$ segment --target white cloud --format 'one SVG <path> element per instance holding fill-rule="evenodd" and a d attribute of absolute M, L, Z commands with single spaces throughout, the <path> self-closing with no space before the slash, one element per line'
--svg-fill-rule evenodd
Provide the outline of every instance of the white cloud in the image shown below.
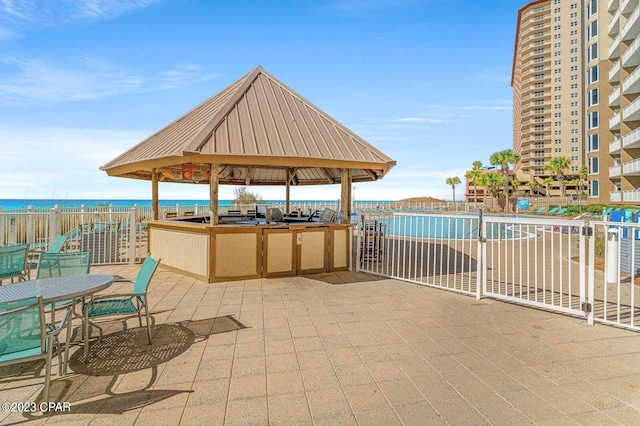
<path fill-rule="evenodd" d="M 13 56 L 0 58 L 0 106 L 8 106 L 33 102 L 50 104 L 60 102 L 92 100 L 133 92 L 143 92 L 183 87 L 189 84 L 214 78 L 214 74 L 204 72 L 197 66 L 190 64 L 182 65 L 166 70 L 162 70 L 147 74 L 111 64 L 97 57 L 86 56 L 68 60 L 63 64 L 55 63 L 45 59 Z"/>
<path fill-rule="evenodd" d="M 442 119 L 436 119 L 420 117 L 404 117 L 402 118 L 392 119 L 391 121 L 397 122 L 408 123 L 423 123 L 434 124 L 446 122 Z"/>
<path fill-rule="evenodd" d="M 91 20 L 104 20 L 119 16 L 133 10 L 146 7 L 163 0 L 51 0 L 47 1 L 37 0 L 0 0 L 0 39 L 14 36 L 34 28 L 55 26 L 78 20 L 86 21 Z"/>

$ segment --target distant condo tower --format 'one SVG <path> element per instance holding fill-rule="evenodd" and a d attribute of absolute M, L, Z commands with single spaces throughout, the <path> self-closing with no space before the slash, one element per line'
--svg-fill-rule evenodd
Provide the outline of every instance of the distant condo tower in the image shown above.
<path fill-rule="evenodd" d="M 555 157 L 568 157 L 571 162 L 565 173 L 567 181 L 578 177 L 582 167 L 587 166 L 588 201 L 592 203 L 615 204 L 640 204 L 640 62 L 640 0 L 538 0 L 526 4 L 518 13 L 511 85 L 513 89 L 513 150 L 521 156 L 521 161 L 516 167 L 517 178 L 523 182 L 536 180 L 539 184 L 552 173 L 543 168 Z M 551 188 L 551 195 L 559 195 L 557 182 Z"/>
<path fill-rule="evenodd" d="M 545 194 L 543 179 L 553 174 L 543 167 L 555 157 L 568 157 L 571 161 L 566 173 L 568 179 L 578 176 L 580 169 L 586 162 L 584 139 L 585 106 L 582 101 L 585 90 L 583 27 L 585 10 L 582 6 L 584 2 L 579 0 L 545 0 L 531 2 L 519 10 L 518 15 L 511 84 L 513 89 L 513 150 L 522 157 L 516 168 L 516 176 L 522 182 L 537 181 L 540 185 L 540 193 Z M 559 195 L 559 188 L 551 187 L 551 195 Z"/>

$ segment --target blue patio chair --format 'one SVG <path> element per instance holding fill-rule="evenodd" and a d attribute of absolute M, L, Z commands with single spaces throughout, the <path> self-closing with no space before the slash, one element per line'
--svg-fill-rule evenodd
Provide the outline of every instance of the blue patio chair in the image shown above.
<path fill-rule="evenodd" d="M 567 212 L 568 208 L 564 207 L 554 213 L 553 214 L 557 216 L 559 216 L 563 215 Z"/>
<path fill-rule="evenodd" d="M 42 359 L 46 360 L 45 381 L 42 401 L 48 401 L 52 359 L 54 346 L 56 348 L 59 362 L 58 369 L 58 374 L 66 374 L 68 358 L 68 345 L 71 332 L 69 316 L 70 310 L 66 312 L 58 328 L 49 328 L 46 323 L 42 296 L 40 296 L 9 302 L 0 302 L 0 366 L 34 361 Z M 63 364 L 61 350 L 58 340 L 58 335 L 65 327 L 67 330 L 66 335 L 65 358 Z"/>
<path fill-rule="evenodd" d="M 614 207 L 608 207 L 605 211 L 604 209 L 602 216 L 606 216 L 610 214 L 614 209 Z"/>
<path fill-rule="evenodd" d="M 559 207 L 555 207 L 551 209 L 546 213 L 550 214 L 554 214 L 560 209 Z"/>
<path fill-rule="evenodd" d="M 534 212 L 534 214 L 539 214 L 543 213 L 546 209 L 546 207 L 544 206 L 542 207 L 541 207 Z"/>
<path fill-rule="evenodd" d="M 64 276 L 88 274 L 90 269 L 90 264 L 91 252 L 85 251 L 86 252 L 41 253 L 36 273 L 36 278 L 39 279 Z M 51 312 L 52 321 L 55 325 L 55 310 L 71 306 L 75 303 L 80 303 L 82 299 L 73 300 L 69 299 L 46 305 L 46 310 Z"/>
<path fill-rule="evenodd" d="M 60 253 L 64 247 L 66 243 L 68 238 L 67 233 L 62 235 L 57 235 L 54 240 L 49 246 L 47 252 L 50 253 Z M 39 260 L 39 256 L 43 252 L 39 251 L 30 250 L 31 256 L 29 263 L 30 268 L 36 268 Z"/>
<path fill-rule="evenodd" d="M 106 295 L 95 297 L 83 306 L 83 313 L 90 319 L 114 315 L 120 315 L 133 314 L 137 313 L 140 325 L 142 327 L 141 311 L 144 307 L 146 321 L 148 340 L 149 344 L 152 344 L 150 317 L 149 318 L 147 292 L 148 286 L 160 262 L 148 254 L 143 263 L 134 281 L 124 279 L 114 280 L 114 283 L 123 282 L 129 283 L 133 285 L 133 292 Z M 102 336 L 102 328 L 93 323 L 90 323 L 100 330 Z"/>
<path fill-rule="evenodd" d="M 28 254 L 29 248 L 27 244 L 17 244 L 19 245 L 0 246 L 0 286 L 3 280 L 8 279 L 13 283 L 15 278 L 17 278 L 19 282 L 25 280 L 25 277 L 30 278 L 30 273 L 27 262 L 28 262 Z"/>

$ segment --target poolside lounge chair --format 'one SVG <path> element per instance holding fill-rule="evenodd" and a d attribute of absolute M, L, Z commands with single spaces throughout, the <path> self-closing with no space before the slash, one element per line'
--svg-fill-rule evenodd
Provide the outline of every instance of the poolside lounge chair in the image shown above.
<path fill-rule="evenodd" d="M 19 244 L 19 245 L 0 246 L 0 284 L 1 286 L 2 280 L 11 279 L 12 284 L 15 277 L 18 281 L 22 281 L 26 278 L 30 279 L 30 271 L 27 266 L 28 254 L 28 244 Z"/>
<path fill-rule="evenodd" d="M 561 216 L 565 214 L 567 212 L 568 208 L 564 207 L 554 213 L 553 214 L 557 216 Z"/>
<path fill-rule="evenodd" d="M 546 209 L 546 207 L 544 206 L 542 207 L 541 207 L 534 212 L 534 214 L 539 214 L 543 213 Z"/>
<path fill-rule="evenodd" d="M 555 207 L 551 209 L 546 213 L 554 215 L 560 208 L 559 207 Z"/>
<path fill-rule="evenodd" d="M 614 207 L 608 207 L 605 211 L 604 209 L 602 216 L 606 216 L 610 214 L 614 209 Z"/>

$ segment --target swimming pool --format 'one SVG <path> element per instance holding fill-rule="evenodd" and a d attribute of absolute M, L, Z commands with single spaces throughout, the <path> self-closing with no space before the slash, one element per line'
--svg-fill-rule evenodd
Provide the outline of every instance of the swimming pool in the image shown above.
<path fill-rule="evenodd" d="M 424 215 L 415 216 L 407 215 L 397 215 L 376 219 L 382 227 L 381 231 L 391 236 L 402 236 L 418 238 L 457 239 L 461 240 L 478 238 L 478 232 L 479 220 L 477 216 L 458 215 L 454 216 Z M 488 223 L 485 238 L 490 239 L 520 239 L 536 237 L 536 234 L 515 228 L 513 224 L 503 223 Z"/>

